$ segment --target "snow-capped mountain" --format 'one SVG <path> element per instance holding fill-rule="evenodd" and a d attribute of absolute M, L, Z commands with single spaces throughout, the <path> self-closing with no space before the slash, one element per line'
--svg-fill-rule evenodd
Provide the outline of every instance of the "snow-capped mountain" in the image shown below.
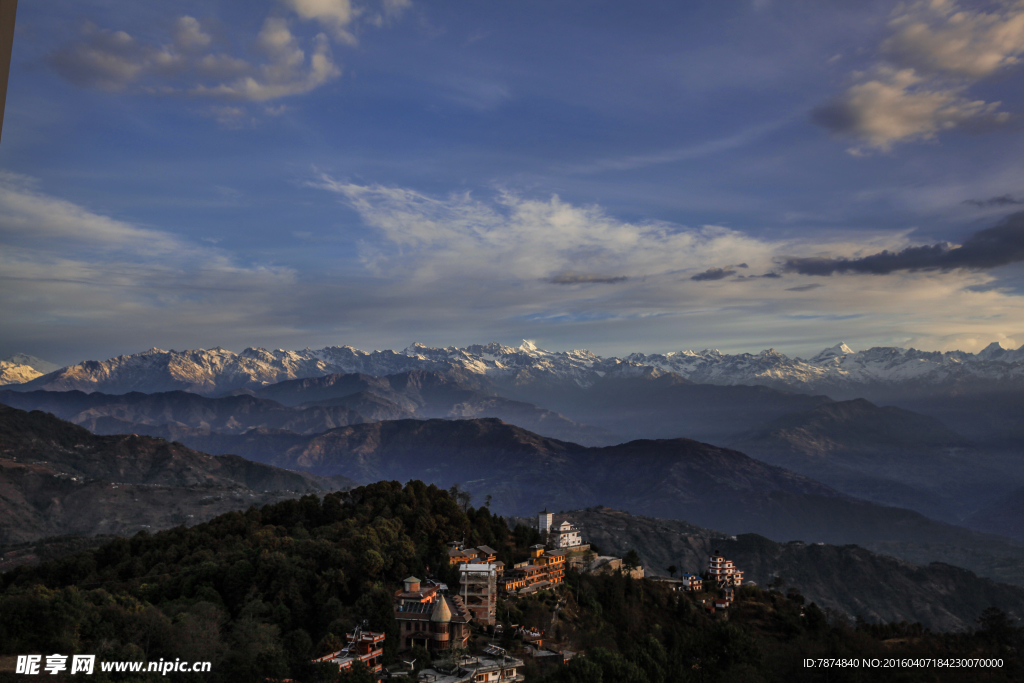
<path fill-rule="evenodd" d="M 0 361 L 0 385 L 7 384 L 18 384 L 27 382 L 43 374 L 30 366 L 23 364 L 14 363 L 6 360 Z"/>
<path fill-rule="evenodd" d="M 684 351 L 661 354 L 634 353 L 622 358 L 602 358 L 586 350 L 546 351 L 527 341 L 515 348 L 495 343 L 463 347 L 432 348 L 416 343 L 399 352 L 389 350 L 367 352 L 348 346 L 292 351 L 249 348 L 238 354 L 221 348 L 175 352 L 155 349 L 102 361 L 87 361 L 20 383 L 19 389 L 102 391 L 107 393 L 150 392 L 180 389 L 210 395 L 245 388 L 252 389 L 282 381 L 338 373 L 361 373 L 380 376 L 418 370 L 462 373 L 486 377 L 501 387 L 551 381 L 586 388 L 606 376 L 654 376 L 672 372 L 691 382 L 724 385 L 764 385 L 805 392 L 828 393 L 834 397 L 863 394 L 866 389 L 923 389 L 941 387 L 1011 386 L 1024 389 L 1024 348 L 1009 351 L 994 343 L 977 354 L 962 352 L 929 352 L 891 347 L 879 347 L 855 352 L 843 343 L 826 349 L 810 359 L 792 358 L 770 349 L 754 354 L 724 354 L 716 350 Z"/>
<path fill-rule="evenodd" d="M 42 375 L 60 369 L 57 365 L 19 352 L 0 361 L 0 385 L 24 383 Z"/>

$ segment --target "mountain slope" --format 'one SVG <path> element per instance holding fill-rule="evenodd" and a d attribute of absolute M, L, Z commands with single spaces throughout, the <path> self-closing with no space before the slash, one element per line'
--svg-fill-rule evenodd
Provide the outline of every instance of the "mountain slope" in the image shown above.
<path fill-rule="evenodd" d="M 852 495 L 884 504 L 910 508 L 932 517 L 954 522 L 962 519 L 990 501 L 993 495 L 1004 493 L 1024 482 L 1024 473 L 995 467 L 997 463 L 964 438 L 934 419 L 895 407 L 879 407 L 863 399 L 828 404 L 777 419 L 732 442 L 732 446 L 761 460 L 805 474 Z"/>
<path fill-rule="evenodd" d="M 462 371 L 452 370 L 442 373 L 415 370 L 382 377 L 359 374 L 341 374 L 281 382 L 255 391 L 253 395 L 272 399 L 286 405 L 315 406 L 346 405 L 363 413 L 380 414 L 389 407 L 392 414 L 404 409 L 408 414 L 382 419 L 397 419 L 405 417 L 456 419 L 493 417 L 545 436 L 587 445 L 604 445 L 621 442 L 623 439 L 608 431 L 575 422 L 557 413 L 526 402 L 506 398 L 497 394 L 497 389 L 485 378 Z"/>
<path fill-rule="evenodd" d="M 581 529 L 586 540 L 596 543 L 603 552 L 621 556 L 630 549 L 638 550 L 648 576 L 668 576 L 667 566 L 674 565 L 683 573 L 706 573 L 709 554 L 718 550 L 745 572 L 745 578 L 766 587 L 777 576 L 819 606 L 873 621 L 921 623 L 932 630 L 960 631 L 974 628 L 979 613 L 994 604 L 1018 617 L 1024 617 L 1024 588 L 983 579 L 966 570 L 938 562 L 920 567 L 852 545 L 843 546 L 774 542 L 762 536 L 747 534 L 732 537 L 672 520 L 638 516 L 607 508 L 590 508 L 565 514 Z"/>
<path fill-rule="evenodd" d="M 228 510 L 314 492 L 322 492 L 345 487 L 352 482 L 344 478 L 324 478 L 262 465 L 236 456 L 210 456 L 171 442 L 135 435 L 97 436 L 82 428 L 38 411 L 31 413 L 0 405 L 0 544 L 62 534 L 132 533 L 144 527 L 164 527 L 207 519 Z"/>
<path fill-rule="evenodd" d="M 210 452 L 233 453 L 278 466 L 325 474 L 341 473 L 360 482 L 419 479 L 445 487 L 458 483 L 477 498 L 492 495 L 492 509 L 504 513 L 531 515 L 543 507 L 566 509 L 603 504 L 658 517 L 677 519 L 733 533 L 757 533 L 782 542 L 797 538 L 808 542 L 857 543 L 918 563 L 942 559 L 1001 580 L 1024 583 L 1024 545 L 933 520 L 911 511 L 847 497 L 819 482 L 747 457 L 742 453 L 686 439 L 636 441 L 603 448 L 588 448 L 539 436 L 496 420 L 483 419 L 458 421 L 410 420 L 354 425 L 316 435 L 255 431 L 240 435 L 175 435 L 186 444 Z"/>
<path fill-rule="evenodd" d="M 0 403 L 26 410 L 43 410 L 77 424 L 94 422 L 103 418 L 112 418 L 123 423 L 157 426 L 167 424 L 230 433 L 239 433 L 255 427 L 290 430 L 300 433 L 318 433 L 335 427 L 367 421 L 362 415 L 345 406 L 315 407 L 300 409 L 286 407 L 276 402 L 245 395 L 214 399 L 183 391 L 164 392 L 153 394 L 132 393 L 120 395 L 112 395 L 96 392 L 88 394 L 79 391 L 57 392 L 34 391 L 30 392 L 0 391 Z"/>

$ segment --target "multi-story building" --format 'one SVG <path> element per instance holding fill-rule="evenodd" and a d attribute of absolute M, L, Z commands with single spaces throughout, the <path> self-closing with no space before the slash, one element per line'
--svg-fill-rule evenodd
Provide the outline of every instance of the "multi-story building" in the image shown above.
<path fill-rule="evenodd" d="M 710 557 L 708 569 L 709 579 L 717 582 L 719 587 L 731 586 L 738 586 L 742 585 L 744 572 L 735 567 L 732 561 L 729 561 L 716 550 Z"/>
<path fill-rule="evenodd" d="M 448 556 L 449 564 L 453 566 L 457 566 L 468 563 L 487 563 L 494 564 L 499 574 L 503 572 L 504 568 L 504 564 L 497 560 L 497 551 L 485 545 L 467 549 L 459 542 L 451 542 L 447 544 L 448 546 Z"/>
<path fill-rule="evenodd" d="M 542 534 L 549 532 L 553 527 L 553 513 L 548 512 L 546 508 L 538 514 L 538 531 Z"/>
<path fill-rule="evenodd" d="M 395 608 L 394 614 L 400 630 L 400 648 L 409 649 L 419 644 L 431 651 L 443 651 L 452 648 L 466 648 L 470 633 L 469 624 L 472 617 L 459 596 L 450 596 L 440 595 L 431 602 L 400 602 Z"/>
<path fill-rule="evenodd" d="M 460 595 L 466 607 L 477 622 L 493 626 L 496 621 L 497 593 L 497 568 L 494 564 L 486 563 L 468 563 L 460 565 Z"/>
<path fill-rule="evenodd" d="M 568 549 L 577 547 L 582 545 L 582 541 L 579 529 L 566 519 L 556 527 L 550 531 L 549 540 L 549 545 L 554 548 L 563 548 Z"/>
<path fill-rule="evenodd" d="M 383 644 L 386 634 L 360 630 L 358 627 L 354 633 L 346 634 L 348 643 L 344 649 L 313 660 L 315 662 L 329 662 L 337 665 L 341 672 L 350 669 L 355 661 L 362 661 L 373 673 L 380 673 L 382 669 L 381 660 L 383 653 Z"/>
<path fill-rule="evenodd" d="M 556 585 L 564 581 L 566 551 L 561 549 L 551 550 L 546 550 L 544 545 L 531 545 L 529 561 L 517 564 L 500 579 L 499 586 L 503 593 L 526 592 L 531 592 Z"/>
<path fill-rule="evenodd" d="M 682 582 L 683 591 L 698 592 L 703 589 L 703 579 L 698 575 L 682 574 L 680 578 Z"/>

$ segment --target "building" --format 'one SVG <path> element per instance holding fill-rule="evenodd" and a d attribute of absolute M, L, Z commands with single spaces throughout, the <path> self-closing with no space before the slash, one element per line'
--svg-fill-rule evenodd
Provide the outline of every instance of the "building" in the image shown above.
<path fill-rule="evenodd" d="M 530 547 L 530 556 L 527 561 L 516 564 L 512 570 L 505 572 L 499 582 L 499 587 L 502 593 L 506 594 L 517 593 L 528 593 L 557 585 L 564 581 L 565 569 L 566 551 L 560 549 L 548 550 L 542 545 L 538 544 Z"/>
<path fill-rule="evenodd" d="M 498 570 L 494 564 L 486 563 L 467 563 L 460 566 L 460 593 L 463 602 L 475 621 L 492 626 L 496 623 L 497 591 Z"/>
<path fill-rule="evenodd" d="M 441 584 L 436 584 L 432 582 L 425 586 L 421 586 L 421 580 L 413 576 L 410 576 L 403 580 L 403 589 L 396 591 L 395 596 L 396 604 L 411 603 L 433 603 L 441 594 Z"/>
<path fill-rule="evenodd" d="M 448 555 L 449 565 L 453 566 L 457 566 L 469 563 L 487 563 L 495 565 L 499 575 L 504 571 L 504 563 L 497 560 L 497 551 L 484 544 L 475 548 L 464 548 L 462 543 L 458 542 L 448 542 Z"/>
<path fill-rule="evenodd" d="M 553 548 L 562 548 L 566 549 L 573 548 L 583 545 L 579 529 L 566 519 L 549 533 L 549 545 Z"/>
<path fill-rule="evenodd" d="M 400 602 L 396 605 L 394 614 L 399 627 L 401 648 L 410 649 L 418 644 L 434 652 L 444 651 L 453 648 L 466 648 L 470 633 L 469 623 L 473 617 L 459 596 L 438 595 L 432 602 Z"/>
<path fill-rule="evenodd" d="M 683 590 L 691 592 L 700 592 L 703 588 L 703 579 L 698 575 L 682 574 L 680 578 L 682 582 Z"/>
<path fill-rule="evenodd" d="M 542 535 L 548 532 L 550 532 L 553 526 L 553 513 L 548 512 L 546 508 L 538 514 L 538 530 Z"/>
<path fill-rule="evenodd" d="M 708 571 L 709 579 L 718 583 L 718 587 L 733 586 L 738 586 L 742 585 L 744 572 L 735 567 L 732 561 L 729 561 L 716 550 L 710 557 L 709 562 Z"/>
<path fill-rule="evenodd" d="M 526 680 L 522 671 L 525 663 L 521 660 L 508 655 L 500 648 L 491 645 L 485 651 L 486 655 L 462 657 L 454 666 L 449 667 L 449 663 L 441 661 L 435 662 L 433 667 L 421 671 L 419 680 L 429 683 L 475 683 L 500 682 L 515 683 Z"/>
<path fill-rule="evenodd" d="M 386 634 L 360 630 L 358 627 L 353 633 L 346 635 L 348 643 L 344 649 L 313 660 L 313 662 L 329 662 L 337 665 L 340 672 L 350 669 L 356 660 L 362 661 L 372 672 L 379 674 L 382 670 L 381 660 L 383 653 L 383 644 Z"/>

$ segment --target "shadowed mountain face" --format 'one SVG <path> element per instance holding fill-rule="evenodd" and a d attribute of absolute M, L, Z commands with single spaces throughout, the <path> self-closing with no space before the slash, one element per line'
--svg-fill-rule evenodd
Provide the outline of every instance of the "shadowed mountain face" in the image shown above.
<path fill-rule="evenodd" d="M 0 402 L 23 409 L 42 409 L 103 434 L 140 430 L 129 425 L 142 425 L 145 433 L 156 433 L 147 427 L 167 425 L 170 433 L 182 433 L 181 428 L 234 435 L 251 429 L 284 430 L 308 435 L 351 424 L 409 418 L 435 418 L 458 419 L 478 417 L 495 417 L 545 435 L 590 445 L 603 445 L 623 441 L 610 432 L 574 422 L 558 414 L 524 402 L 504 398 L 473 388 L 487 383 L 485 379 L 452 371 L 447 377 L 431 372 L 415 371 L 384 377 L 359 374 L 335 375 L 282 382 L 256 391 L 239 390 L 236 395 L 210 399 L 184 390 L 151 394 L 134 393 L 115 395 L 98 393 L 31 391 L 0 391 Z"/>
<path fill-rule="evenodd" d="M 492 508 L 501 513 L 529 515 L 546 506 L 566 508 L 606 504 L 653 516 L 678 519 L 732 533 L 754 532 L 782 541 L 801 539 L 808 542 L 857 543 L 921 563 L 944 559 L 1003 580 L 1024 582 L 1024 546 L 930 519 L 915 512 L 850 498 L 812 479 L 754 460 L 739 452 L 685 439 L 636 441 L 604 448 L 588 448 L 543 437 L 493 419 L 455 421 L 411 420 L 355 425 L 312 436 L 283 433 L 252 432 L 241 435 L 185 435 L 177 437 L 195 448 L 211 452 L 232 452 L 273 465 L 324 474 L 342 473 L 361 482 L 420 479 L 446 488 L 457 482 L 477 497 L 492 495 Z"/>
<path fill-rule="evenodd" d="M 310 493 L 346 488 L 353 482 L 343 477 L 324 477 L 279 469 L 234 456 L 209 456 L 175 443 L 138 435 L 96 436 L 85 429 L 38 411 L 30 413 L 0 405 L 0 543 L 8 543 L 61 534 L 133 533 L 141 528 L 159 528 L 202 521 L 223 512 Z"/>
<path fill-rule="evenodd" d="M 286 450 L 259 448 L 257 435 L 185 437 L 195 447 L 225 449 L 278 466 L 301 469 L 323 475 L 343 473 L 360 481 L 423 479 L 444 487 L 460 482 L 473 491 L 493 495 L 495 509 L 513 512 L 531 511 L 553 497 L 582 504 L 610 496 L 618 500 L 646 499 L 650 506 L 681 506 L 686 509 L 702 505 L 716 497 L 746 509 L 772 492 L 828 497 L 839 495 L 829 488 L 804 477 L 755 461 L 740 453 L 689 440 L 640 441 L 603 448 L 590 448 L 543 437 L 492 418 L 467 420 L 404 420 L 351 426 L 312 436 L 269 435 L 281 446 L 292 443 Z"/>
<path fill-rule="evenodd" d="M 289 406 L 331 406 L 344 405 L 363 413 L 367 405 L 394 406 L 393 413 L 403 409 L 407 414 L 386 419 L 397 419 L 408 416 L 450 419 L 479 418 L 495 418 L 550 437 L 587 445 L 606 445 L 624 440 L 609 431 L 574 422 L 559 414 L 526 402 L 502 397 L 486 377 L 454 370 L 442 374 L 417 370 L 381 377 L 362 374 L 335 375 L 282 382 L 255 391 L 253 395 L 274 400 Z"/>
<path fill-rule="evenodd" d="M 165 424 L 228 433 L 239 433 L 255 427 L 285 429 L 299 433 L 316 433 L 340 426 L 367 421 L 362 415 L 345 406 L 313 407 L 303 410 L 292 409 L 275 402 L 243 395 L 214 399 L 183 391 L 177 391 L 154 394 L 133 393 L 118 395 L 78 392 L 19 392 L 2 391 L 0 395 L 0 403 L 27 410 L 44 410 L 64 419 L 90 428 L 108 418 L 122 423 L 157 426 Z"/>
<path fill-rule="evenodd" d="M 964 522 L 964 526 L 984 532 L 998 534 L 1019 540 L 1024 542 L 1024 487 L 1014 490 L 991 503 L 969 517 Z"/>
<path fill-rule="evenodd" d="M 501 385 L 503 393 L 556 411 L 580 422 L 597 426 L 629 438 L 692 438 L 713 443 L 727 443 L 738 435 L 766 422 L 790 413 L 807 410 L 831 402 L 827 397 L 785 392 L 761 386 L 723 386 L 691 383 L 675 374 L 654 371 L 627 377 L 611 376 L 600 379 L 587 388 L 565 385 L 551 386 L 531 381 L 517 386 Z"/>
<path fill-rule="evenodd" d="M 649 576 L 668 576 L 667 566 L 675 565 L 681 573 L 704 573 L 710 553 L 718 550 L 745 572 L 745 579 L 765 586 L 777 576 L 819 606 L 874 621 L 921 623 L 928 628 L 945 631 L 973 629 L 979 613 L 994 604 L 1018 617 L 1024 616 L 1024 588 L 980 578 L 968 570 L 937 562 L 922 567 L 851 545 L 840 546 L 797 542 L 779 543 L 751 533 L 732 537 L 674 520 L 638 516 L 607 508 L 572 511 L 564 515 L 580 527 L 585 539 L 597 544 L 603 552 L 620 556 L 632 548 L 638 552 Z"/>
<path fill-rule="evenodd" d="M 1024 482 L 1024 474 L 1017 468 L 1000 467 L 1000 460 L 980 451 L 966 439 L 932 418 L 895 407 L 879 407 L 863 399 L 828 404 L 775 420 L 730 444 L 756 458 L 813 477 L 851 495 L 884 504 L 910 508 L 937 519 L 957 522 L 991 501 L 993 496 L 1003 493 Z"/>

